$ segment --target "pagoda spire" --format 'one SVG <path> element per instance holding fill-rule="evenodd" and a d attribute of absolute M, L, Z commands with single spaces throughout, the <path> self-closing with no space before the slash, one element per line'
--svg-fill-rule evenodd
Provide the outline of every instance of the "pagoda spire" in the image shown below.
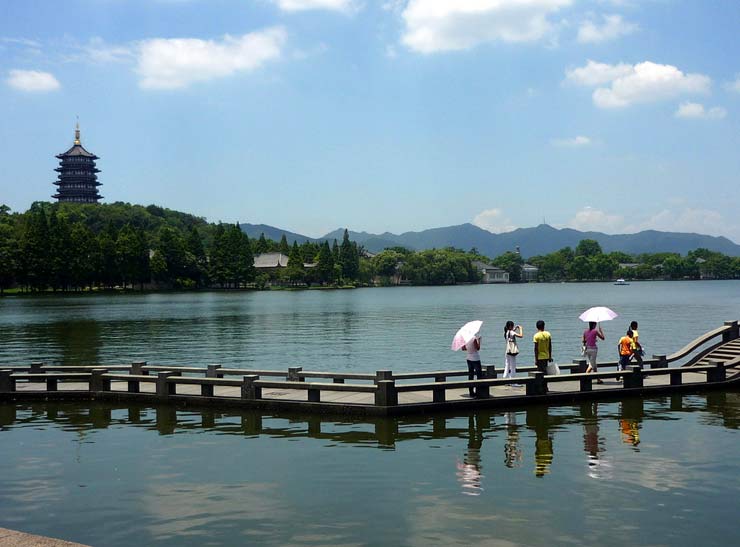
<path fill-rule="evenodd" d="M 77 145 L 81 145 L 80 136 L 79 119 L 77 119 L 75 134 L 74 144 Z"/>

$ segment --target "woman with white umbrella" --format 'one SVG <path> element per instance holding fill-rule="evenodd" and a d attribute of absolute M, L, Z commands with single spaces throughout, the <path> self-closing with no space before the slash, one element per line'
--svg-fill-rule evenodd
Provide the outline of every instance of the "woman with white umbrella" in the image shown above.
<path fill-rule="evenodd" d="M 482 367 L 479 352 L 481 345 L 480 328 L 484 322 L 477 320 L 468 323 L 458 330 L 453 339 L 451 350 L 456 351 L 461 349 L 467 353 L 466 358 L 468 369 L 468 379 L 472 380 L 476 378 L 482 379 Z M 477 394 L 473 387 L 469 387 L 469 394 L 472 399 Z"/>
<path fill-rule="evenodd" d="M 584 353 L 588 362 L 587 373 L 593 372 L 597 372 L 597 356 L 598 352 L 597 343 L 597 339 L 605 340 L 605 336 L 599 323 L 602 321 L 607 321 L 619 316 L 607 307 L 593 307 L 581 314 L 579 318 L 583 321 L 588 322 L 589 326 L 583 333 L 582 341 L 584 349 Z M 603 380 L 597 379 L 597 383 L 602 384 Z"/>

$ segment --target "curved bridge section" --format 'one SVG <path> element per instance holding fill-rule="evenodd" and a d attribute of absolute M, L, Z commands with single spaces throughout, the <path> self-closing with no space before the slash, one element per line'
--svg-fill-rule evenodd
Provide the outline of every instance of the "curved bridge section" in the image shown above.
<path fill-rule="evenodd" d="M 585 373 L 586 363 L 582 359 L 561 367 L 563 374 L 548 376 L 532 367 L 519 367 L 526 376 L 499 379 L 495 365 L 484 365 L 484 378 L 470 381 L 456 378 L 467 378 L 467 371 L 458 370 L 400 373 L 384 370 L 364 374 L 312 371 L 293 366 L 286 371 L 273 370 L 229 369 L 216 364 L 206 367 L 151 366 L 141 361 L 127 365 L 75 367 L 52 367 L 39 363 L 0 370 L 0 401 L 28 400 L 118 400 L 198 406 L 213 406 L 339 414 L 396 415 L 492 407 L 508 407 L 532 404 L 557 404 L 589 399 L 608 399 L 678 392 L 724 389 L 740 384 L 740 329 L 737 321 L 727 321 L 724 325 L 703 335 L 671 355 L 655 355 L 626 371 L 617 371 L 615 362 L 600 363 L 598 373 Z"/>

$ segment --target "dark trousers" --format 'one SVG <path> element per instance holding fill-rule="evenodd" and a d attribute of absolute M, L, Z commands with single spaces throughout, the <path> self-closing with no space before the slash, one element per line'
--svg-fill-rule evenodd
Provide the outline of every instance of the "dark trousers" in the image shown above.
<path fill-rule="evenodd" d="M 481 361 L 473 361 L 467 360 L 468 370 L 468 380 L 478 379 L 482 379 L 482 368 Z M 469 387 L 469 393 L 471 397 L 475 396 L 476 392 L 473 387 Z"/>
<path fill-rule="evenodd" d="M 549 362 L 549 359 L 537 359 L 536 361 L 536 365 L 537 369 L 541 372 L 546 373 L 547 366 Z"/>

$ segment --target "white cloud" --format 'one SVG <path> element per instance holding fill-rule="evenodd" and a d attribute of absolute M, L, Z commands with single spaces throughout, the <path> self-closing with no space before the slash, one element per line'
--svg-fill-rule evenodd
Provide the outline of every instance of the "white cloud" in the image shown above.
<path fill-rule="evenodd" d="M 703 104 L 690 102 L 683 102 L 674 115 L 678 118 L 691 119 L 722 119 L 726 117 L 727 111 L 721 107 L 713 107 L 707 110 L 705 108 Z"/>
<path fill-rule="evenodd" d="M 61 87 L 59 82 L 51 73 L 31 70 L 21 70 L 15 69 L 9 71 L 9 76 L 6 81 L 8 85 L 18 90 L 32 92 L 43 92 L 56 90 Z"/>
<path fill-rule="evenodd" d="M 556 139 L 551 140 L 551 145 L 559 147 L 565 147 L 576 148 L 588 146 L 592 144 L 592 140 L 588 137 L 580 135 L 572 138 Z"/>
<path fill-rule="evenodd" d="M 597 62 L 592 60 L 588 60 L 586 66 L 566 71 L 566 79 L 578 85 L 593 86 L 604 84 L 632 73 L 633 68 L 630 64 L 623 63 L 612 65 Z"/>
<path fill-rule="evenodd" d="M 357 8 L 354 0 L 272 0 L 282 11 L 291 12 L 314 10 L 325 10 L 349 12 Z"/>
<path fill-rule="evenodd" d="M 485 210 L 475 216 L 472 223 L 482 229 L 495 233 L 503 233 L 515 230 L 517 227 L 513 225 L 510 219 L 505 217 L 500 209 L 496 208 Z"/>
<path fill-rule="evenodd" d="M 429 53 L 469 49 L 483 43 L 500 41 L 509 43 L 532 42 L 554 37 L 557 28 L 548 17 L 562 8 L 571 5 L 573 0 L 459 0 L 444 2 L 437 0 L 410 0 L 402 14 L 406 27 L 401 41 L 409 48 L 420 53 Z"/>
<path fill-rule="evenodd" d="M 726 84 L 726 88 L 731 91 L 735 92 L 740 93 L 740 75 L 738 75 L 735 80 Z"/>
<path fill-rule="evenodd" d="M 652 230 L 703 234 L 717 236 L 723 235 L 736 238 L 740 233 L 740 225 L 727 220 L 720 212 L 714 210 L 681 206 L 665 208 L 651 215 L 636 218 L 632 212 L 628 217 L 587 206 L 576 213 L 564 226 L 582 231 L 596 231 L 613 234 L 620 233 L 628 234 L 648 230 Z"/>
<path fill-rule="evenodd" d="M 185 87 L 195 82 L 228 76 L 238 72 L 248 72 L 258 68 L 268 61 L 280 58 L 287 33 L 282 27 L 273 27 L 263 30 L 250 33 L 237 37 L 227 35 L 220 41 L 190 38 L 168 39 L 149 39 L 140 43 L 137 71 L 140 77 L 140 87 L 150 89 L 175 89 Z"/>
<path fill-rule="evenodd" d="M 135 51 L 127 46 L 119 46 L 107 44 L 101 37 L 93 37 L 83 49 L 89 59 L 94 62 L 99 63 L 125 62 L 130 61 L 135 58 Z"/>
<path fill-rule="evenodd" d="M 587 206 L 576 213 L 575 217 L 566 224 L 567 227 L 582 231 L 598 231 L 608 233 L 616 233 L 623 229 L 625 220 L 623 216 L 615 214 L 610 214 L 604 211 Z"/>
<path fill-rule="evenodd" d="M 685 74 L 675 66 L 659 64 L 647 61 L 633 65 L 624 64 L 610 65 L 589 60 L 586 66 L 566 71 L 566 79 L 580 85 L 592 86 L 610 83 L 610 87 L 600 87 L 594 90 L 592 97 L 594 104 L 601 108 L 623 108 L 634 104 L 652 102 L 673 98 L 680 95 L 704 93 L 710 91 L 711 79 L 703 74 Z"/>
<path fill-rule="evenodd" d="M 577 37 L 577 41 L 581 43 L 600 43 L 605 41 L 612 40 L 630 34 L 638 29 L 638 25 L 625 21 L 621 15 L 614 14 L 610 15 L 603 15 L 603 24 L 600 25 L 592 20 L 583 22 L 579 28 Z"/>

